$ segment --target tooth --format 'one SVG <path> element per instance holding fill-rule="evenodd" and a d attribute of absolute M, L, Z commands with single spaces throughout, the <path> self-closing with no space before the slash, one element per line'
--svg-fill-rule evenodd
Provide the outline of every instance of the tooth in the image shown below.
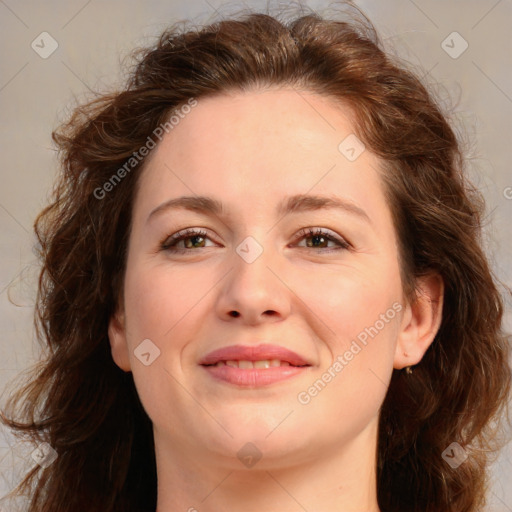
<path fill-rule="evenodd" d="M 253 369 L 251 368 L 265 369 L 273 367 L 288 366 L 292 366 L 289 362 L 276 359 L 270 360 L 260 360 L 256 361 L 240 360 L 236 360 L 218 361 L 215 366 L 226 366 L 243 369 Z"/>
<path fill-rule="evenodd" d="M 268 360 L 263 360 L 259 361 L 254 361 L 254 368 L 265 368 L 265 369 L 270 367 L 270 361 Z"/>

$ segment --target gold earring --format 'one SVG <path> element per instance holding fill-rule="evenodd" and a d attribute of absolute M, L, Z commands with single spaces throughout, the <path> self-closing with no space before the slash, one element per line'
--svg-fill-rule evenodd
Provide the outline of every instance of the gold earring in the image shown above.
<path fill-rule="evenodd" d="M 411 373 L 412 375 L 413 370 L 412 372 L 411 366 L 407 366 L 405 369 L 406 374 L 410 375 Z"/>

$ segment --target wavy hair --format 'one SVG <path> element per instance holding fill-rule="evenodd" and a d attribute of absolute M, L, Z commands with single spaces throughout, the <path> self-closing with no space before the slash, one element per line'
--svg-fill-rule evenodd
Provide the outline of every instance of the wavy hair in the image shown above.
<path fill-rule="evenodd" d="M 466 180 L 461 144 L 434 94 L 403 64 L 385 52 L 372 24 L 361 13 L 346 20 L 324 19 L 314 13 L 302 14 L 287 22 L 268 14 L 250 12 L 194 29 L 168 28 L 154 45 L 136 52 L 136 62 L 122 90 L 102 95 L 79 107 L 52 135 L 61 155 L 61 169 L 51 202 L 38 216 L 34 227 L 40 244 L 41 270 L 36 308 L 36 329 L 44 351 L 28 382 L 11 397 L 1 420 L 20 436 L 50 444 L 59 456 L 47 469 L 35 465 L 19 486 L 24 489 L 33 484 L 28 512 L 71 512 L 82 511 L 125 512 L 154 511 L 156 504 L 156 468 L 151 423 L 139 400 L 131 374 L 121 371 L 112 360 L 107 332 L 108 321 L 121 297 L 134 191 L 147 157 L 136 162 L 106 194 L 98 192 L 147 141 L 152 132 L 188 101 L 232 91 L 246 91 L 258 87 L 283 86 L 314 92 L 353 110 L 356 135 L 381 159 L 386 197 L 398 236 L 402 283 L 408 299 L 414 300 L 416 278 L 436 270 L 445 280 L 443 321 L 434 341 L 411 375 L 395 369 L 380 414 L 377 461 L 378 503 L 383 512 L 470 512 L 481 510 L 485 500 L 489 456 L 497 446 L 497 435 L 510 393 L 509 342 L 502 328 L 503 298 L 482 247 L 483 196 Z M 454 470 L 441 455 L 452 442 L 458 442 L 469 458 Z"/>

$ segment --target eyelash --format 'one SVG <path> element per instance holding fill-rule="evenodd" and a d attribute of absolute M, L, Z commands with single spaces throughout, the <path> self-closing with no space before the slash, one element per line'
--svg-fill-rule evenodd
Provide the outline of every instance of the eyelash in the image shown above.
<path fill-rule="evenodd" d="M 160 244 L 160 249 L 163 251 L 167 251 L 175 253 L 181 253 L 192 252 L 194 249 L 183 248 L 179 249 L 174 246 L 179 242 L 191 238 L 198 237 L 209 238 L 206 231 L 199 229 L 193 229 L 189 228 L 178 232 L 171 236 L 166 237 Z M 300 240 L 309 237 L 321 236 L 330 241 L 336 242 L 340 246 L 336 248 L 320 248 L 319 252 L 328 253 L 343 250 L 347 250 L 351 248 L 351 244 L 341 237 L 334 236 L 331 232 L 320 228 L 302 228 L 294 238 L 294 241 Z M 315 249 L 312 247 L 308 249 Z"/>

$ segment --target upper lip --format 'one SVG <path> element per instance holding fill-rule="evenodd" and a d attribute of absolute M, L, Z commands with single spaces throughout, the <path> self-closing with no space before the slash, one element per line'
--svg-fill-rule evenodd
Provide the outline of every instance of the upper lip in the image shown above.
<path fill-rule="evenodd" d="M 293 351 L 277 345 L 266 344 L 256 346 L 234 345 L 215 350 L 209 353 L 201 359 L 199 364 L 204 365 L 213 365 L 220 361 L 236 360 L 241 361 L 249 361 L 270 360 L 275 359 L 289 363 L 294 366 L 310 366 L 310 363 Z"/>

